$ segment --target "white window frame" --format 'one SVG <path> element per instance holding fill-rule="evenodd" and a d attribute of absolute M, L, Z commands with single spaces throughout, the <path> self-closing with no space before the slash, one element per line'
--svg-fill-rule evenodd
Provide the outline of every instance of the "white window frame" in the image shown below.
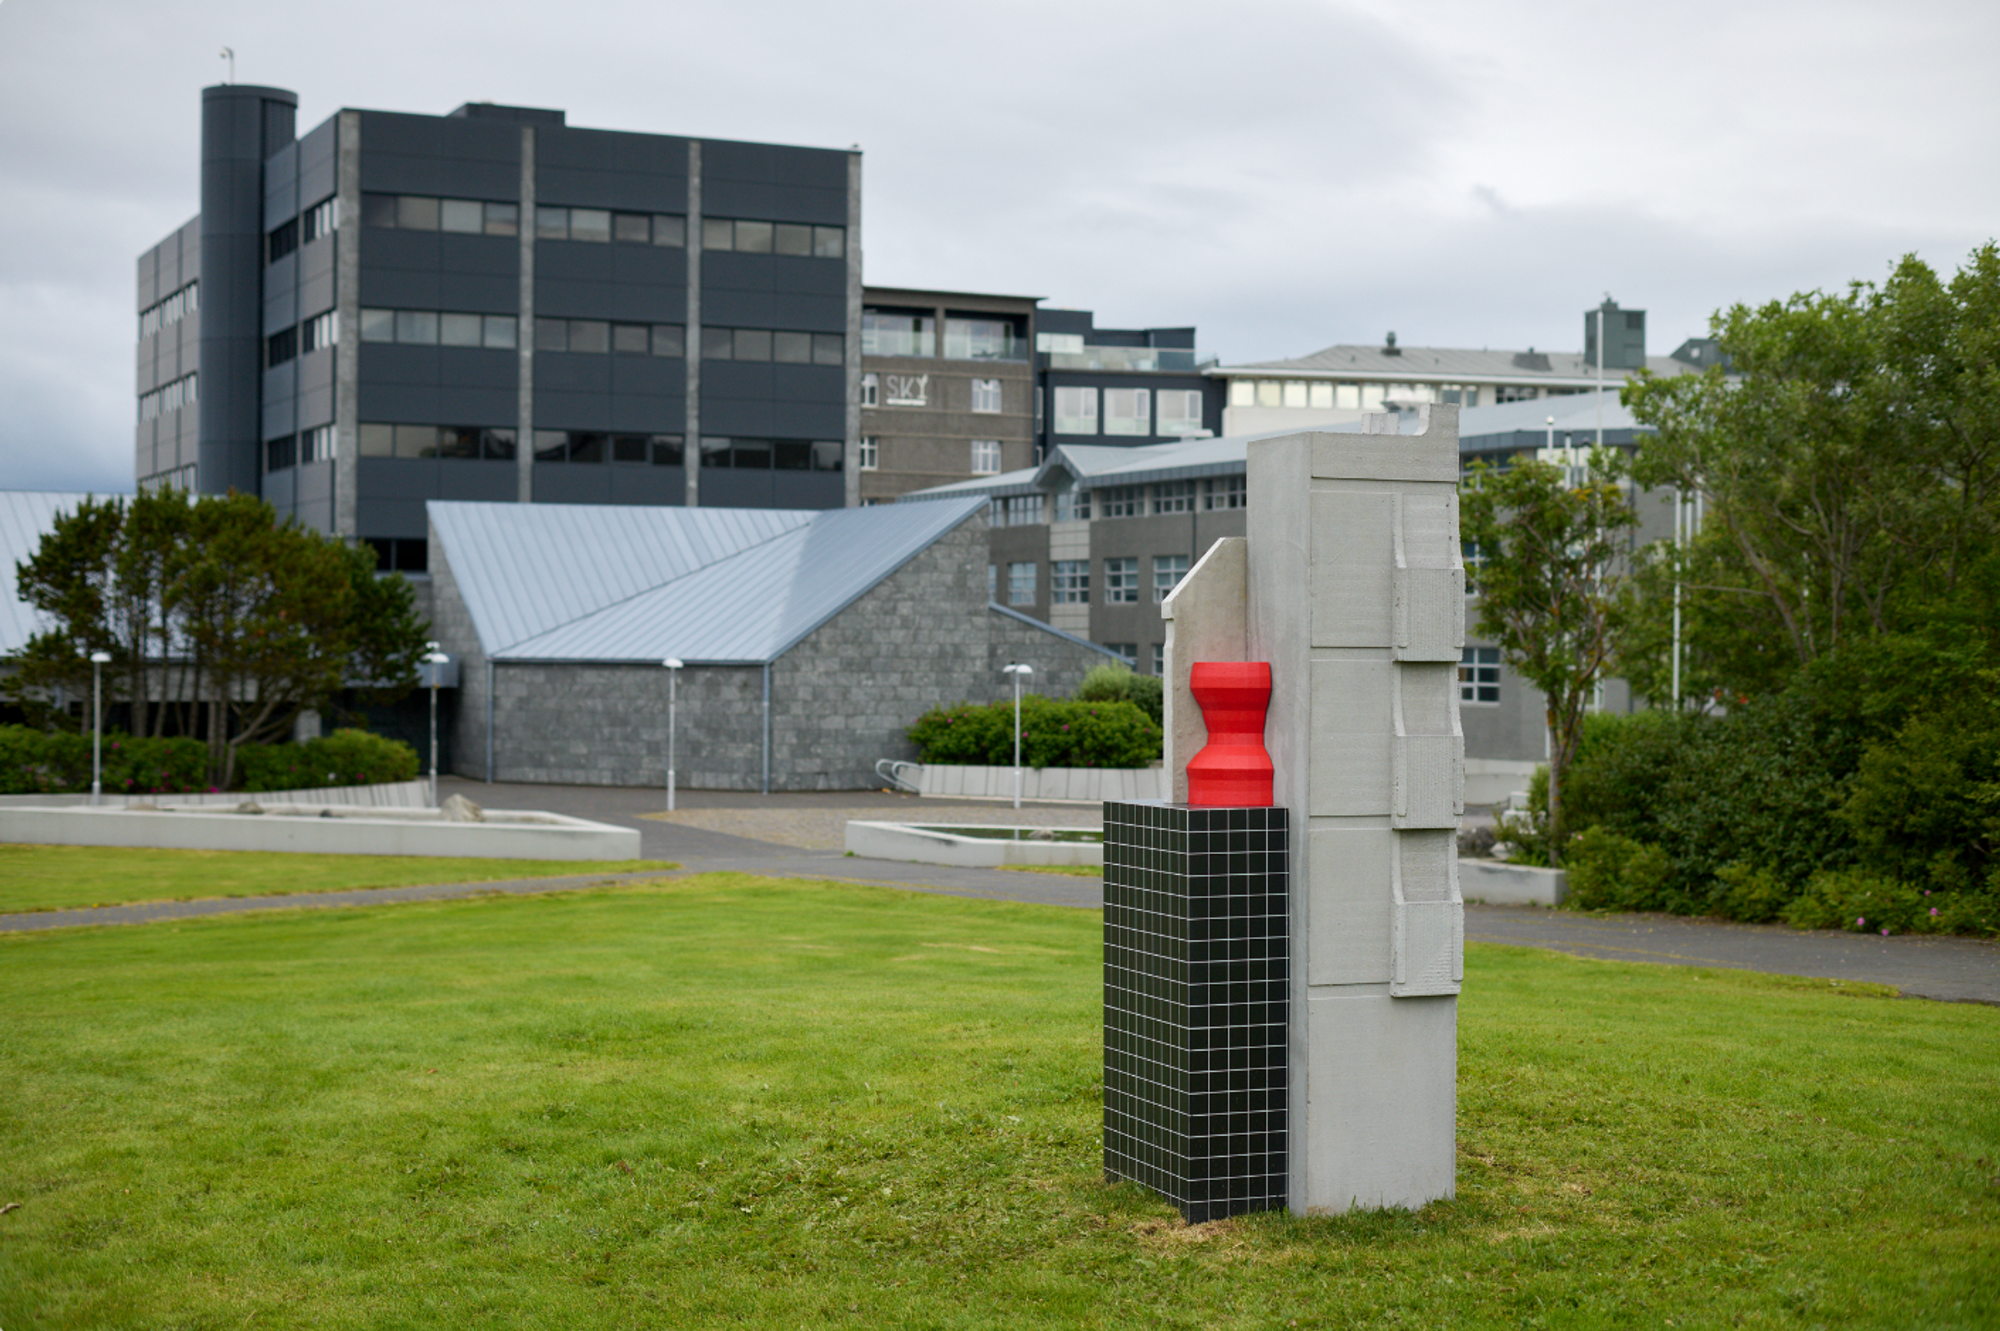
<path fill-rule="evenodd" d="M 1152 435 L 1151 394 L 1149 389 L 1105 388 L 1103 392 L 1102 430 L 1105 435 L 1134 436 L 1144 437 Z"/>
<path fill-rule="evenodd" d="M 860 404 L 864 407 L 875 407 L 879 405 L 880 391 L 880 383 L 878 375 L 872 371 L 862 375 Z"/>
<path fill-rule="evenodd" d="M 1155 406 L 1155 430 L 1157 434 L 1183 437 L 1203 429 L 1203 403 L 1201 390 L 1159 390 Z M 1176 398 L 1182 400 L 1179 413 L 1170 415 L 1167 403 Z"/>
<path fill-rule="evenodd" d="M 1460 705 L 1485 706 L 1499 706 L 1502 673 L 1499 647 L 1467 645 L 1463 648 L 1458 673 Z M 1483 698 L 1478 695 L 1489 689 L 1491 696 Z"/>
<path fill-rule="evenodd" d="M 856 468 L 860 471 L 868 471 L 877 470 L 879 463 L 879 441 L 877 436 L 862 436 L 859 440 L 857 446 Z"/>
<path fill-rule="evenodd" d="M 971 470 L 973 475 L 996 475 L 1002 471 L 1000 441 L 988 440 L 974 440 L 970 442 L 971 460 Z"/>
<path fill-rule="evenodd" d="M 1153 559 L 1153 601 L 1160 604 L 1187 574 L 1189 566 L 1189 557 L 1185 555 L 1155 555 Z"/>
<path fill-rule="evenodd" d="M 1002 392 L 1001 381 L 997 378 L 974 378 L 971 382 L 971 409 L 972 413 L 995 414 L 1002 412 Z"/>
<path fill-rule="evenodd" d="M 1036 597 L 1037 567 L 1036 561 L 1010 561 L 1007 566 L 1008 592 L 1008 606 L 1013 607 L 1034 606 Z"/>
<path fill-rule="evenodd" d="M 1139 604 L 1139 574 L 1137 557 L 1113 557 L 1104 559 L 1106 604 Z"/>
<path fill-rule="evenodd" d="M 1051 604 L 1089 604 L 1090 560 L 1061 560 L 1051 562 Z"/>
<path fill-rule="evenodd" d="M 1099 431 L 1098 389 L 1092 387 L 1058 387 L 1054 389 L 1055 401 L 1053 432 L 1057 434 L 1095 436 Z M 1064 422 L 1072 422 L 1083 428 L 1067 428 Z M 1070 405 L 1071 410 L 1065 411 L 1065 402 Z"/>

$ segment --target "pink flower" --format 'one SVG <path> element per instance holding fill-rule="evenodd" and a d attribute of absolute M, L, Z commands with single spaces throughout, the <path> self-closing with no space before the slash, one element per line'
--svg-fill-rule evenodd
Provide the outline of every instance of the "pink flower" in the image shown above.
<path fill-rule="evenodd" d="M 1856 923 L 1856 927 L 1865 927 L 1866 923 L 1865 917 L 1857 917 Z"/>
<path fill-rule="evenodd" d="M 1891 930 L 1887 927 L 1883 927 L 1880 932 L 1882 936 L 1889 936 Z"/>
<path fill-rule="evenodd" d="M 1934 918 L 1940 914 L 1938 907 L 1931 907 L 1929 913 L 1929 915 Z"/>

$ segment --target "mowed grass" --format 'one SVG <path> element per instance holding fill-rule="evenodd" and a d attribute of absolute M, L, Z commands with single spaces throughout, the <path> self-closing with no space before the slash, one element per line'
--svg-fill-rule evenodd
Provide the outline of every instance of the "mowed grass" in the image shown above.
<path fill-rule="evenodd" d="M 9 1331 L 80 1327 L 699 1327 L 1986 1326 L 2000 1323 L 2000 1009 L 1847 995 L 1826 983 L 1598 962 L 1474 945 L 1461 1004 L 1458 1196 L 1419 1211 L 1308 1219 L 1266 1214 L 1189 1229 L 1150 1195 L 1100 1180 L 1100 919 L 1091 912 L 717 874 L 634 888 L 0 937 L 0 1206 L 0 1322 Z"/>
<path fill-rule="evenodd" d="M 678 865 L 654 861 L 573 861 L 315 854 L 164 849 L 146 850 L 0 843 L 0 914 L 153 901 L 249 896 L 674 869 Z"/>

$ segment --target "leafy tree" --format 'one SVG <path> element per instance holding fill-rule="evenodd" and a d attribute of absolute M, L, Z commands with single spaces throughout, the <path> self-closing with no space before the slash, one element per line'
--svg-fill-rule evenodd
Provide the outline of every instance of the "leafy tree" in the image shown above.
<path fill-rule="evenodd" d="M 1499 644 L 1504 661 L 1545 695 L 1549 749 L 1548 827 L 1551 862 L 1560 863 L 1564 842 L 1564 776 L 1576 751 L 1587 704 L 1610 663 L 1630 532 L 1639 521 L 1621 486 L 1624 460 L 1608 450 L 1596 450 L 1585 468 L 1566 469 L 1523 458 L 1502 471 L 1476 464 L 1461 493 L 1461 531 L 1480 550 L 1478 632 Z"/>
<path fill-rule="evenodd" d="M 426 637 L 407 584 L 401 577 L 377 579 L 370 554 L 286 521 L 256 497 L 235 494 L 192 498 L 170 489 L 125 499 L 89 500 L 59 518 L 38 549 L 16 571 L 21 597 L 41 612 L 49 627 L 29 640 L 8 687 L 46 725 L 67 721 L 45 702 L 55 688 L 88 689 L 90 652 L 108 652 L 107 694 L 130 701 L 134 735 L 203 734 L 208 744 L 210 783 L 227 788 L 241 748 L 282 738 L 301 710 L 322 706 L 350 679 L 364 682 L 384 702 L 412 687 Z"/>

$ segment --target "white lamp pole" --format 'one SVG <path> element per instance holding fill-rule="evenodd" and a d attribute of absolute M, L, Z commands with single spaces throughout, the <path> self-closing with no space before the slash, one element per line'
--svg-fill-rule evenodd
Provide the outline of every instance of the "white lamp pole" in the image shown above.
<path fill-rule="evenodd" d="M 1011 663 L 1004 667 L 1004 672 L 1012 675 L 1014 690 L 1014 789 L 1013 806 L 1017 811 L 1021 805 L 1022 781 L 1021 758 L 1021 690 L 1024 677 L 1033 674 L 1033 668 L 1027 664 Z"/>
<path fill-rule="evenodd" d="M 101 713 L 102 709 L 101 680 L 101 667 L 112 659 L 109 653 L 100 650 L 92 653 L 89 659 L 93 666 L 93 774 L 91 800 L 93 806 L 101 804 Z"/>
<path fill-rule="evenodd" d="M 679 658 L 666 658 L 662 664 L 669 674 L 669 699 L 666 756 L 666 808 L 668 812 L 674 811 L 676 806 L 675 742 L 678 674 L 684 666 Z"/>
<path fill-rule="evenodd" d="M 430 798 L 432 807 L 438 807 L 438 743 L 437 722 L 438 690 L 442 666 L 451 659 L 440 650 L 438 641 L 429 641 L 427 645 L 428 651 L 423 659 L 430 667 Z"/>

